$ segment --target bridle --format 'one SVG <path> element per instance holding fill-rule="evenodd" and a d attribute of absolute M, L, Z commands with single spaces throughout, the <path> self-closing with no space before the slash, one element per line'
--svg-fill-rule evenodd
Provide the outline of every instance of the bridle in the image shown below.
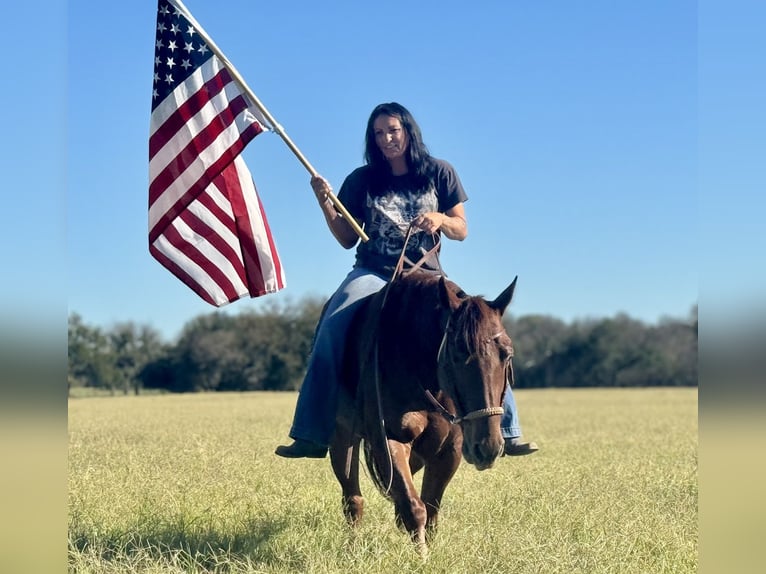
<path fill-rule="evenodd" d="M 471 411 L 461 417 L 453 414 L 446 409 L 433 395 L 430 390 L 424 388 L 424 394 L 429 401 L 444 418 L 452 425 L 459 424 L 465 421 L 469 421 L 498 415 L 502 415 L 504 411 L 503 407 L 487 407 Z M 445 331 L 440 344 L 437 356 L 437 364 L 441 363 L 443 357 L 445 352 L 450 323 L 452 316 L 450 316 L 445 327 Z M 512 348 L 506 368 L 506 379 L 512 381 L 513 379 L 513 369 L 511 359 L 514 356 Z M 484 340 L 488 343 L 501 337 L 504 333 L 503 330 Z M 466 359 L 464 364 L 468 364 L 473 360 L 478 359 L 478 353 L 473 353 Z"/>
<path fill-rule="evenodd" d="M 454 415 L 447 410 L 433 395 L 427 388 L 424 392 L 426 397 L 436 409 L 439 414 L 443 416 L 451 425 L 460 424 L 463 422 L 498 415 L 502 415 L 504 411 L 503 407 L 487 407 L 472 411 L 462 417 Z"/>
<path fill-rule="evenodd" d="M 381 311 L 385 304 L 390 286 L 397 278 L 413 272 L 420 268 L 429 257 L 435 255 L 439 272 L 442 276 L 447 277 L 442 269 L 438 256 L 440 240 L 437 235 L 434 247 L 423 254 L 419 261 L 413 264 L 405 255 L 407 245 L 414 228 L 411 222 L 406 233 L 402 250 L 398 261 L 391 278 L 385 288 L 381 305 Z M 463 422 L 500 415 L 504 413 L 503 407 L 487 407 L 469 412 L 461 417 L 453 414 L 442 405 L 429 390 L 421 386 L 426 398 L 434 407 L 438 413 L 452 425 L 459 424 Z M 437 364 L 442 360 L 449 330 L 451 315 L 447 321 L 437 356 Z M 512 384 L 513 378 L 513 370 L 512 363 L 509 359 L 506 368 L 506 380 Z M 485 341 L 490 342 L 497 339 L 503 335 L 505 331 L 500 331 Z M 475 352 L 466 359 L 465 364 L 478 357 Z M 404 266 L 406 261 L 411 267 L 405 271 Z M 514 356 L 511 348 L 510 357 Z M 376 363 L 377 361 L 377 345 L 376 347 Z"/>
<path fill-rule="evenodd" d="M 440 237 L 436 236 L 435 245 L 422 256 L 419 261 L 413 264 L 405 255 L 407 245 L 414 228 L 411 222 L 407 230 L 401 254 L 391 278 L 384 288 L 379 311 L 382 312 L 387 300 L 390 287 L 397 278 L 404 276 L 419 269 L 430 256 L 435 256 L 439 273 L 445 277 L 438 256 L 440 245 Z M 436 399 L 430 391 L 421 386 L 424 395 L 440 415 L 452 425 L 483 418 L 502 415 L 505 410 L 501 407 L 487 407 L 472 411 L 461 417 L 451 413 Z M 378 353 L 379 345 L 376 339 L 373 352 L 373 359 L 375 367 L 375 388 L 380 432 L 384 442 L 388 461 L 388 479 L 385 494 L 389 493 L 393 480 L 393 465 L 391 452 L 386 437 L 385 420 L 383 416 Z M 441 360 L 446 344 L 451 315 L 447 322 L 437 356 L 437 363 Z M 508 361 L 506 376 L 513 380 L 512 362 Z M 503 335 L 503 330 L 489 338 L 488 342 L 494 340 Z M 466 360 L 466 364 L 478 356 L 474 353 Z M 345 470 L 348 477 L 350 470 L 350 459 Z M 411 266 L 408 270 L 403 269 L 405 262 Z"/>

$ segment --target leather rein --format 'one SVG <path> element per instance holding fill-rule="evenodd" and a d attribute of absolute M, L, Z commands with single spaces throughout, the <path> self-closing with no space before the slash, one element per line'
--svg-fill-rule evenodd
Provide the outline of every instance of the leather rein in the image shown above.
<path fill-rule="evenodd" d="M 461 417 L 452 414 L 442 405 L 438 401 L 429 390 L 423 389 L 426 397 L 441 415 L 452 425 L 467 421 L 498 415 L 504 414 L 504 407 L 487 407 L 472 411 Z M 437 356 L 437 364 L 441 361 L 445 351 L 449 330 L 450 316 L 445 327 L 445 332 L 442 338 Z M 497 339 L 505 333 L 501 331 L 486 340 L 489 342 Z M 477 354 L 471 354 L 465 361 L 465 365 L 477 358 Z M 513 377 L 512 370 L 512 363 L 509 361 L 507 366 L 508 372 L 507 376 Z M 514 355 L 511 351 L 511 357 Z"/>
<path fill-rule="evenodd" d="M 435 245 L 422 256 L 414 265 L 405 255 L 407 245 L 414 227 L 412 222 L 408 227 L 400 256 L 391 278 L 386 288 L 381 306 L 382 310 L 387 298 L 389 286 L 398 278 L 405 276 L 419 269 L 432 255 L 436 255 L 436 261 L 440 275 L 447 277 L 443 271 L 438 256 L 438 252 L 440 245 L 440 238 L 436 236 Z M 491 416 L 502 415 L 504 411 L 503 407 L 487 407 L 472 411 L 461 417 L 452 413 L 443 406 L 430 391 L 421 386 L 427 400 L 431 403 L 438 413 L 452 425 L 459 424 L 465 421 L 470 421 Z M 451 315 L 446 325 L 437 356 L 437 363 L 441 361 L 445 350 Z M 504 333 L 501 331 L 489 338 L 490 341 L 498 338 Z M 404 262 L 411 264 L 408 269 L 404 270 Z M 472 355 L 466 360 L 466 364 L 476 357 Z M 509 361 L 510 376 L 512 377 L 512 367 Z"/>
<path fill-rule="evenodd" d="M 414 227 L 411 222 L 406 234 L 402 251 L 391 278 L 384 288 L 384 292 L 379 311 L 381 313 L 386 303 L 391 284 L 398 278 L 405 276 L 420 268 L 431 255 L 435 255 L 439 273 L 446 278 L 438 258 L 438 252 L 440 245 L 440 239 L 437 234 L 434 247 L 424 253 L 418 262 L 413 264 L 404 254 Z M 378 424 L 387 456 L 388 470 L 384 494 L 389 495 L 393 482 L 393 462 L 389 444 L 386 438 L 385 420 L 383 415 L 378 352 L 378 340 L 374 347 L 375 379 L 375 387 L 378 415 Z M 504 411 L 502 407 L 489 407 L 472 411 L 461 417 L 457 416 L 446 409 L 433 395 L 429 390 L 420 385 L 425 397 L 438 413 L 452 425 L 459 424 L 463 422 L 498 415 L 502 415 Z M 437 363 L 442 358 L 446 342 L 450 319 L 448 319 L 437 357 Z M 346 475 L 350 477 L 350 458 L 346 466 Z M 404 270 L 404 262 L 410 263 L 410 269 Z M 503 333 L 499 333 L 492 338 L 498 337 Z M 379 479 L 383 482 L 382 474 Z"/>

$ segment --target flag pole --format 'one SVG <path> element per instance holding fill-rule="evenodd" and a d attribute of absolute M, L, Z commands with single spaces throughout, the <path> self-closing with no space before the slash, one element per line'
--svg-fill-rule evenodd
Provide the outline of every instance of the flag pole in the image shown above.
<path fill-rule="evenodd" d="M 271 125 L 271 129 L 282 138 L 285 143 L 313 177 L 319 175 L 316 170 L 285 132 L 283 128 L 274 118 L 249 87 L 233 65 L 194 18 L 189 11 L 180 0 L 172 0 L 179 8 L 185 12 L 185 16 L 192 24 L 197 32 L 204 40 L 213 53 L 219 58 L 228 69 L 235 81 L 239 84 L 253 104 L 257 107 Z M 368 237 L 338 198 L 331 191 L 326 195 L 336 209 L 348 223 L 363 242 L 368 241 Z"/>

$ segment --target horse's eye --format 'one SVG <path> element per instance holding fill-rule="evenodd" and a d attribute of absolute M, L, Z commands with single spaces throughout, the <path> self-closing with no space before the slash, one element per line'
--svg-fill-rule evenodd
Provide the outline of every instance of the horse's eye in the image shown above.
<path fill-rule="evenodd" d="M 513 347 L 510 345 L 501 345 L 499 349 L 499 353 L 501 362 L 505 363 L 510 361 L 513 357 L 514 353 Z"/>

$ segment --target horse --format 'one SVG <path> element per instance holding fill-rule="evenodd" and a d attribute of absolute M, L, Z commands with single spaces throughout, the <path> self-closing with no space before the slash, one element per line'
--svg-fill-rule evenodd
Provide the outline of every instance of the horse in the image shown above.
<path fill-rule="evenodd" d="M 376 487 L 394 504 L 396 524 L 409 534 L 423 556 L 428 555 L 427 541 L 436 530 L 443 494 L 463 458 L 480 471 L 492 467 L 505 448 L 499 425 L 506 383 L 513 384 L 513 344 L 502 323 L 503 313 L 512 300 L 517 278 L 495 299 L 489 302 L 480 296 L 468 296 L 457 284 L 431 272 L 417 271 L 388 282 L 382 290 L 365 299 L 355 314 L 347 338 L 340 396 L 336 417 L 336 426 L 329 448 L 332 469 L 341 486 L 343 511 L 348 523 L 357 526 L 363 517 L 364 501 L 359 482 L 360 452 L 363 446 L 366 466 Z M 413 476 L 422 469 L 424 473 L 420 495 L 413 482 Z"/>

